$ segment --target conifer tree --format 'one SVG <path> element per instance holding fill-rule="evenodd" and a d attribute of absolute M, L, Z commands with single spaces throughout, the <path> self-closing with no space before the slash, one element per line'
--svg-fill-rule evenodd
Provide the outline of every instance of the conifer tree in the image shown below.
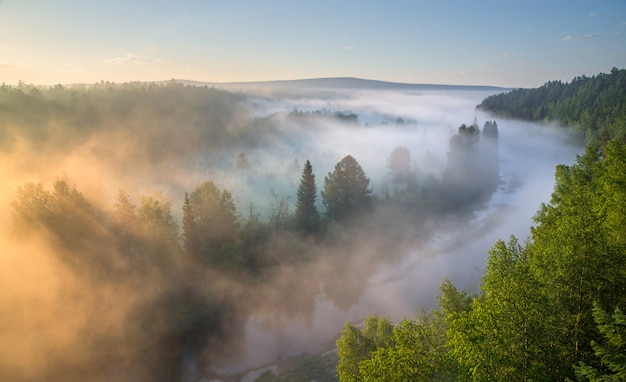
<path fill-rule="evenodd" d="M 315 177 L 312 170 L 312 166 L 309 160 L 307 160 L 304 166 L 297 194 L 296 209 L 296 227 L 306 233 L 311 233 L 317 230 L 320 216 L 315 204 L 317 196 Z"/>
<path fill-rule="evenodd" d="M 359 163 L 352 156 L 348 155 L 336 164 L 334 172 L 329 173 L 324 182 L 324 189 L 321 193 L 327 216 L 330 221 L 341 219 L 346 217 L 355 211 L 367 207 L 370 201 L 372 191 L 369 187 L 370 180 L 366 175 Z"/>
<path fill-rule="evenodd" d="M 603 336 L 604 340 L 602 344 L 592 341 L 592 346 L 596 357 L 598 357 L 605 370 L 600 370 L 583 362 L 574 367 L 578 381 L 622 381 L 626 380 L 626 316 L 617 306 L 613 314 L 605 312 L 600 306 L 596 304 L 593 309 L 593 316 L 600 332 Z"/>
<path fill-rule="evenodd" d="M 189 193 L 185 193 L 183 208 L 183 215 L 182 219 L 183 227 L 183 244 L 185 252 L 188 256 L 196 256 L 198 253 L 199 245 L 197 236 L 197 232 L 195 224 L 195 219 L 193 211 L 188 194 Z"/>

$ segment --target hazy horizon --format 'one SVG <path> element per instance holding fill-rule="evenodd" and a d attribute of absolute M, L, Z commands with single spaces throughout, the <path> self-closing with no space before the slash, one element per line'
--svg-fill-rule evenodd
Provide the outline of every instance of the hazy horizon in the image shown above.
<path fill-rule="evenodd" d="M 240 82 L 352 76 L 393 82 L 497 86 L 506 88 L 537 87 L 550 80 L 569 81 L 572 77 L 609 71 L 626 60 L 623 47 L 626 43 L 626 6 L 624 2 L 564 1 L 533 1 L 516 4 L 486 1 L 442 3 L 434 1 L 381 3 L 373 1 L 355 3 L 348 1 L 297 3 L 275 0 L 262 3 L 243 1 L 223 3 L 214 1 L 196 2 L 141 1 L 130 3 L 124 1 L 86 2 L 27 0 L 2 0 L 0 4 L 0 34 L 11 37 L 0 42 L 0 82 L 16 84 L 20 81 L 40 85 L 80 83 L 146 81 L 157 81 L 178 78 L 209 82 Z"/>

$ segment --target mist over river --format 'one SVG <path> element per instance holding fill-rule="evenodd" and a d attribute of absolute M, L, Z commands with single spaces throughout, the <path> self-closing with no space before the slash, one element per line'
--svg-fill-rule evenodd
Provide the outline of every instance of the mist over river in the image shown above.
<path fill-rule="evenodd" d="M 448 276 L 457 287 L 476 293 L 490 246 L 515 234 L 523 242 L 541 203 L 550 201 L 556 164 L 571 164 L 583 148 L 572 144 L 565 128 L 501 119 L 475 109 L 485 97 L 507 90 L 498 88 L 397 84 L 346 78 L 231 85 L 220 88 L 177 83 L 138 83 L 46 88 L 0 86 L 1 114 L 0 177 L 1 229 L 0 306 L 6 318 L 0 331 L 2 342 L 15 345 L 0 351 L 0 370 L 16 380 L 65 379 L 70 369 L 77 379 L 151 381 L 191 380 L 206 376 L 232 378 L 297 357 L 331 351 L 346 322 L 361 323 L 368 315 L 383 315 L 395 322 L 434 307 L 440 282 Z M 306 232 L 297 224 L 299 193 L 308 164 L 315 186 L 308 201 L 320 215 L 313 230 Z M 351 189 L 335 200 L 324 196 L 340 187 L 342 177 L 364 182 L 364 199 Z"/>
<path fill-rule="evenodd" d="M 487 120 L 496 120 L 499 133 L 499 160 L 500 184 L 487 203 L 474 210 L 470 217 L 460 218 L 450 215 L 427 222 L 429 235 L 407 243 L 401 256 L 377 266 L 364 280 L 354 300 L 343 307 L 326 297 L 324 282 L 310 284 L 315 299 L 313 311 L 306 315 L 287 316 L 264 309 L 251 313 L 245 324 L 242 351 L 216 364 L 211 370 L 220 374 L 231 374 L 271 364 L 282 359 L 309 354 L 318 354 L 333 348 L 345 322 L 360 323 L 369 315 L 385 315 L 395 323 L 404 317 L 413 318 L 420 308 L 428 309 L 436 307 L 435 297 L 442 278 L 449 277 L 458 287 L 471 292 L 477 292 L 489 249 L 499 239 L 506 241 L 514 234 L 521 242 L 529 235 L 533 216 L 543 202 L 548 202 L 553 189 L 555 165 L 571 164 L 582 150 L 580 146 L 570 144 L 565 130 L 556 126 L 548 126 L 498 118 L 475 109 L 482 99 L 494 91 L 425 91 L 421 92 L 381 91 L 360 91 L 343 94 L 333 93 L 332 100 L 304 97 L 298 100 L 274 99 L 264 105 L 272 110 L 317 110 L 324 107 L 356 113 L 362 126 L 358 133 L 344 131 L 341 127 L 305 133 L 309 135 L 310 149 L 316 153 L 351 153 L 360 161 L 374 184 L 374 193 L 380 192 L 380 185 L 385 175 L 384 158 L 398 144 L 411 150 L 415 166 L 423 172 L 439 176 L 445 164 L 448 141 L 460 125 L 475 122 L 480 126 Z M 318 183 L 331 168 L 337 155 L 313 156 L 312 161 L 325 170 L 318 172 Z M 393 122 L 398 117 L 413 122 L 399 125 Z M 352 283 L 351 275 L 345 274 L 343 282 Z M 370 253 L 361 261 L 369 262 Z"/>

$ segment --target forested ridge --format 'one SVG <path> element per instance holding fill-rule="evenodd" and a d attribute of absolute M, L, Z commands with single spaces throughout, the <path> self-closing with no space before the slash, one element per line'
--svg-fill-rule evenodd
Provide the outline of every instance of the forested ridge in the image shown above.
<path fill-rule="evenodd" d="M 327 111 L 308 113 L 293 112 L 259 117 L 249 113 L 250 101 L 243 95 L 213 88 L 186 86 L 172 82 L 161 85 L 136 83 L 44 88 L 24 84 L 0 86 L 1 155 L 12 163 L 13 173 L 28 172 L 30 178 L 13 188 L 7 202 L 6 261 L 0 307 L 4 319 L 0 328 L 0 379 L 33 381 L 44 376 L 50 380 L 181 380 L 192 370 L 205 370 L 213 362 L 241 352 L 244 324 L 251 312 L 271 310 L 276 315 L 311 317 L 322 285 L 325 297 L 343 310 L 355 304 L 375 266 L 400 257 L 406 243 L 431 234 L 426 222 L 450 215 L 465 221 L 498 187 L 498 133 L 496 121 L 487 121 L 481 131 L 477 124 L 460 126 L 450 140 L 445 169 L 438 178 L 418 172 L 408 148 L 398 145 L 380 166 L 386 169 L 385 185 L 375 194 L 369 178 L 355 156 L 345 154 L 326 175 L 317 177 L 313 160 L 286 160 L 285 172 L 262 168 L 251 152 L 276 140 L 285 121 L 309 127 L 328 122 L 359 129 L 357 114 Z M 239 195 L 224 185 L 224 173 L 241 180 L 258 192 L 254 204 L 238 205 Z M 263 187 L 276 184 L 279 176 L 296 197 L 293 204 L 288 195 L 271 190 L 270 198 Z M 48 173 L 69 163 L 75 168 L 72 173 Z M 255 206 L 264 202 L 272 207 L 262 215 Z M 97 194 L 97 198 L 77 186 L 76 177 L 86 187 Z M 182 171 L 189 171 L 190 177 L 180 180 Z M 37 174 L 51 181 L 38 181 Z"/>
<path fill-rule="evenodd" d="M 438 298 L 439 309 L 418 313 L 415 319 L 405 319 L 394 325 L 384 317 L 370 316 L 360 328 L 347 322 L 338 343 L 339 355 L 338 376 L 341 381 L 427 381 L 438 380 L 551 381 L 568 380 L 591 381 L 626 381 L 626 329 L 624 315 L 626 306 L 626 155 L 624 112 L 626 71 L 614 69 L 610 74 L 577 78 L 570 84 L 551 82 L 538 89 L 518 90 L 487 98 L 480 107 L 500 115 L 531 120 L 559 121 L 599 139 L 590 139 L 585 152 L 573 165 L 559 165 L 556 170 L 554 191 L 551 200 L 539 207 L 528 239 L 511 238 L 496 242 L 491 249 L 478 294 L 474 295 L 458 290 L 449 279 L 442 281 Z"/>
<path fill-rule="evenodd" d="M 584 75 L 573 78 L 570 82 L 550 81 L 538 88 L 528 89 L 518 89 L 488 97 L 477 107 L 481 109 L 503 117 L 534 121 L 550 122 L 554 121 L 569 127 L 576 137 L 588 140 L 606 140 L 612 138 L 622 138 L 626 131 L 626 69 L 613 68 L 609 73 L 602 73 L 590 77 Z"/>

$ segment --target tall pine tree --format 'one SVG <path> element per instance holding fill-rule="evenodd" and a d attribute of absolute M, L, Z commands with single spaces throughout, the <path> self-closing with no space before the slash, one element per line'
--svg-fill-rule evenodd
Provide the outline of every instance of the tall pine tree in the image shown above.
<path fill-rule="evenodd" d="M 297 194 L 296 209 L 296 225 L 298 229 L 306 233 L 312 233 L 317 230 L 319 223 L 320 216 L 315 204 L 317 196 L 315 177 L 313 173 L 312 166 L 309 160 L 307 160 L 304 166 Z"/>

